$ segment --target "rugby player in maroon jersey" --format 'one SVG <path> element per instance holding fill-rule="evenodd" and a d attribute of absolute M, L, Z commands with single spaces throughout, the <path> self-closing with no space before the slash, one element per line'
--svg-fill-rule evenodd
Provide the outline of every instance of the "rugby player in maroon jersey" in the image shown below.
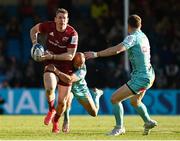
<path fill-rule="evenodd" d="M 47 36 L 46 44 L 47 50 L 45 54 L 39 58 L 39 61 L 41 61 L 45 64 L 45 68 L 46 68 L 47 65 L 52 64 L 58 68 L 61 71 L 69 75 L 73 73 L 73 66 L 72 61 L 77 49 L 78 41 L 78 34 L 73 27 L 68 24 L 68 11 L 62 8 L 59 8 L 56 13 L 56 15 L 54 19 L 54 21 L 49 21 L 37 24 L 31 28 L 30 33 L 31 38 L 32 42 L 33 45 L 37 44 L 37 34 L 39 33 L 46 34 Z M 52 120 L 53 126 L 52 132 L 57 133 L 59 133 L 59 128 L 58 123 L 59 119 L 64 112 L 66 108 L 66 102 L 70 96 L 71 86 L 71 84 L 67 84 L 62 81 L 56 76 L 54 72 L 50 72 L 45 69 L 44 73 L 43 80 L 44 78 L 44 85 L 46 93 L 46 95 L 49 107 L 49 110 L 44 120 L 44 125 L 48 125 Z M 55 90 L 57 86 L 58 88 L 58 102 L 56 110 L 54 106 L 55 94 Z"/>

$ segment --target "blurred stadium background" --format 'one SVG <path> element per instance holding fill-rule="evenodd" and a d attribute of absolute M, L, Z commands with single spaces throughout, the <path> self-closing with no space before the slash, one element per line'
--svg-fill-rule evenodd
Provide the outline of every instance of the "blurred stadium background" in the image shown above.
<path fill-rule="evenodd" d="M 45 114 L 48 110 L 43 88 L 42 73 L 43 72 L 41 64 L 33 61 L 30 56 L 31 43 L 29 33 L 30 28 L 37 23 L 49 20 L 53 20 L 54 13 L 58 7 L 66 8 L 69 12 L 70 19 L 69 23 L 75 27 L 79 34 L 79 42 L 78 51 L 82 52 L 91 50 L 96 51 L 101 50 L 118 43 L 124 38 L 124 0 L 0 0 L 0 96 L 1 106 L 0 104 L 1 113 L 8 114 Z M 137 14 L 141 16 L 143 20 L 142 30 L 146 33 L 149 38 L 151 46 L 151 51 L 152 63 L 156 73 L 156 79 L 152 89 L 147 92 L 144 100 L 151 114 L 166 115 L 180 115 L 180 22 L 179 24 L 180 1 L 176 0 L 168 0 L 164 2 L 157 0 L 129 0 L 129 14 Z M 129 72 L 125 68 L 125 58 L 123 54 L 117 56 L 87 61 L 87 65 L 88 73 L 86 79 L 90 88 L 97 87 L 103 89 L 105 93 L 101 99 L 100 104 L 100 114 L 111 114 L 111 109 L 110 96 L 114 90 L 128 80 L 129 76 Z M 86 114 L 82 107 L 74 99 L 71 114 Z M 125 110 L 125 114 L 134 114 L 136 113 L 128 102 L 124 102 Z"/>

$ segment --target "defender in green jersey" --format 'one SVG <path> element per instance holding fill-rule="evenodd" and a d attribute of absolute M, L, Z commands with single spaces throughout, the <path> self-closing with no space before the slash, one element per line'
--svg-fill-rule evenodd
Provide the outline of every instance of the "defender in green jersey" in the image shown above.
<path fill-rule="evenodd" d="M 150 60 L 150 47 L 148 39 L 145 34 L 141 31 L 141 18 L 137 15 L 131 15 L 128 19 L 128 31 L 129 35 L 119 44 L 115 46 L 106 49 L 98 52 L 85 52 L 86 59 L 90 59 L 100 57 L 105 57 L 115 55 L 120 53 L 124 51 L 127 51 L 129 59 L 131 63 L 132 67 L 131 79 L 129 81 L 114 92 L 111 98 L 111 101 L 113 105 L 113 110 L 115 117 L 116 121 L 116 125 L 115 128 L 107 135 L 113 135 L 115 136 L 120 135 L 125 133 L 125 129 L 123 123 L 123 118 L 124 112 L 123 107 L 121 102 L 126 99 L 130 98 L 131 104 L 136 110 L 137 112 L 142 118 L 144 122 L 144 130 L 143 134 L 145 135 L 149 134 L 150 130 L 151 129 L 156 126 L 157 126 L 157 122 L 151 119 L 147 111 L 147 109 L 145 105 L 141 101 L 147 89 L 149 89 L 152 85 L 154 81 L 155 77 L 154 71 L 151 65 Z"/>
<path fill-rule="evenodd" d="M 90 91 L 87 85 L 85 78 L 87 72 L 85 62 L 85 57 L 83 53 L 78 52 L 77 54 L 76 52 L 75 59 L 78 55 L 80 59 L 80 64 L 76 64 L 76 62 L 73 62 L 74 68 L 75 68 L 75 72 L 71 75 L 68 75 L 64 73 L 59 70 L 53 65 L 48 65 L 46 68 L 47 71 L 50 71 L 55 73 L 60 80 L 68 84 L 71 84 L 72 82 L 72 86 L 71 91 L 73 95 L 69 96 L 66 103 L 66 110 L 64 114 L 64 122 L 62 127 L 62 131 L 66 133 L 69 132 L 69 113 L 72 100 L 73 96 L 77 99 L 79 103 L 83 106 L 90 115 L 94 117 L 97 116 L 99 108 L 99 99 L 103 93 L 103 91 L 96 88 L 90 93 Z"/>

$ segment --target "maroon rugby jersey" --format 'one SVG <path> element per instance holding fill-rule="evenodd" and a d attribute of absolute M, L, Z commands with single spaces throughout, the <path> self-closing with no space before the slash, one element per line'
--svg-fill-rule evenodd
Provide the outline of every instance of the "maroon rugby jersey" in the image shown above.
<path fill-rule="evenodd" d="M 78 35 L 74 28 L 68 24 L 66 29 L 64 32 L 60 32 L 56 30 L 56 27 L 55 22 L 51 21 L 49 21 L 47 22 L 41 23 L 39 29 L 40 33 L 43 33 L 47 35 L 46 45 L 48 50 L 54 53 L 55 54 L 61 54 L 67 52 L 67 49 L 70 48 L 77 48 L 78 40 Z M 68 73 L 72 73 L 73 68 L 72 61 L 54 60 L 49 60 L 44 62 L 46 63 L 44 64 L 53 64 L 59 69 L 63 72 Z"/>

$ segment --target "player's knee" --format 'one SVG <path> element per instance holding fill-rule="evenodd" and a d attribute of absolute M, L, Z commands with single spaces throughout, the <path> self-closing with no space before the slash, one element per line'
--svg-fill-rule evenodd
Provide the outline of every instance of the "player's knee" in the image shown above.
<path fill-rule="evenodd" d="M 65 101 L 58 101 L 58 107 L 64 107 L 66 105 Z"/>
<path fill-rule="evenodd" d="M 134 100 L 130 100 L 130 102 L 133 107 L 137 107 L 140 103 L 140 101 L 138 100 L 132 99 Z"/>
<path fill-rule="evenodd" d="M 116 98 L 112 96 L 111 99 L 111 103 L 113 104 L 117 104 L 119 102 Z"/>

